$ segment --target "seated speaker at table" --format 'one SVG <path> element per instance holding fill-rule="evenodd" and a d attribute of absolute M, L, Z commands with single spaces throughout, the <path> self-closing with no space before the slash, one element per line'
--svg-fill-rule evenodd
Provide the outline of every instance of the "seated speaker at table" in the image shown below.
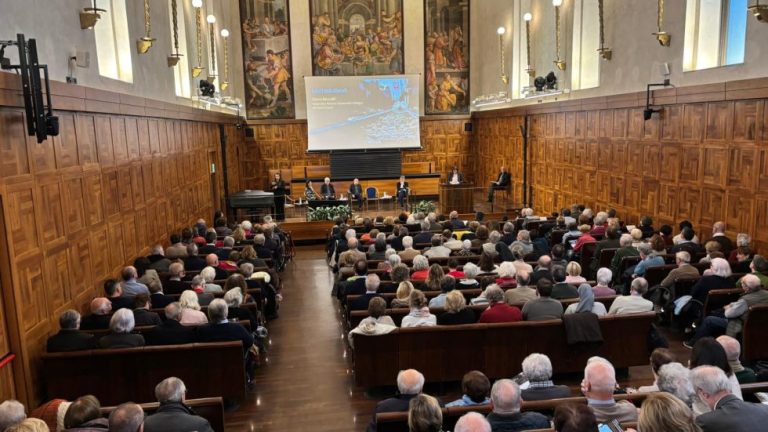
<path fill-rule="evenodd" d="M 331 182 L 329 177 L 325 177 L 323 185 L 321 187 L 321 198 L 325 200 L 331 200 L 336 199 L 336 194 L 334 186 Z"/>
<path fill-rule="evenodd" d="M 398 204 L 402 207 L 404 207 L 405 200 L 409 194 L 410 191 L 408 182 L 405 181 L 405 176 L 401 175 L 399 181 L 396 186 L 396 193 Z"/>
<path fill-rule="evenodd" d="M 357 201 L 358 209 L 362 209 L 363 201 L 363 192 L 362 187 L 359 182 L 359 179 L 355 178 L 352 184 L 351 183 L 348 190 L 350 206 L 353 201 Z"/>
<path fill-rule="evenodd" d="M 318 197 L 317 193 L 314 190 L 311 180 L 307 180 L 305 184 L 305 197 L 308 201 L 312 200 L 316 200 Z"/>

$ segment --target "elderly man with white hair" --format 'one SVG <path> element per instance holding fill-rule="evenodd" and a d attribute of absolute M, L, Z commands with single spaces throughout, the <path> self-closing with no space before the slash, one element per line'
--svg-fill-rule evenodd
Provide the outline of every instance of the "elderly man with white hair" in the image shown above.
<path fill-rule="evenodd" d="M 690 407 L 692 406 L 694 393 L 690 378 L 690 370 L 681 364 L 676 362 L 672 362 L 661 366 L 659 369 L 656 382 L 659 391 L 670 393 L 682 401 Z"/>
<path fill-rule="evenodd" d="M 632 281 L 629 295 L 620 296 L 615 299 L 608 312 L 608 315 L 624 314 L 641 313 L 653 311 L 653 302 L 647 300 L 643 297 L 648 289 L 648 283 L 645 278 L 639 277 Z"/>
<path fill-rule="evenodd" d="M 214 432 L 207 420 L 197 415 L 185 404 L 186 392 L 185 384 L 181 379 L 174 377 L 169 377 L 160 382 L 155 388 L 155 395 L 160 405 L 156 411 L 145 419 L 144 432 L 184 432 L 189 431 Z"/>
<path fill-rule="evenodd" d="M 3 431 L 22 422 L 27 418 L 24 405 L 19 402 L 20 401 L 10 399 L 0 403 L 0 431 Z"/>
<path fill-rule="evenodd" d="M 615 369 L 610 362 L 601 358 L 594 358 L 587 362 L 584 373 L 584 378 L 581 384 L 582 392 L 587 399 L 588 405 L 594 413 L 598 423 L 608 423 L 615 419 L 621 423 L 637 421 L 638 417 L 637 409 L 630 401 L 616 401 L 613 396 L 616 385 Z"/>
<path fill-rule="evenodd" d="M 693 387 L 698 399 L 705 403 L 712 411 L 699 415 L 695 420 L 696 424 L 705 432 L 747 432 L 764 430 L 768 421 L 768 405 L 745 402 L 731 393 L 731 383 L 725 373 L 720 368 L 713 366 L 700 366 L 692 370 L 691 374 Z"/>
<path fill-rule="evenodd" d="M 547 417 L 537 412 L 520 412 L 522 400 L 520 389 L 517 383 L 508 379 L 500 379 L 495 382 L 491 390 L 492 412 L 488 414 L 486 418 L 490 424 L 493 431 L 515 431 L 533 429 L 545 429 L 551 427 Z"/>
<path fill-rule="evenodd" d="M 409 369 L 398 372 L 397 379 L 398 394 L 394 397 L 378 402 L 374 411 L 373 418 L 367 429 L 368 432 L 376 432 L 376 415 L 380 413 L 393 412 L 405 412 L 409 410 L 409 402 L 416 396 L 422 392 L 425 379 L 422 373 L 414 369 Z"/>
<path fill-rule="evenodd" d="M 477 412 L 470 412 L 460 417 L 454 428 L 454 432 L 493 432 L 490 424 L 486 418 Z"/>
<path fill-rule="evenodd" d="M 142 432 L 144 429 L 144 413 L 142 407 L 139 405 L 131 402 L 127 402 L 118 406 L 110 413 L 108 422 L 109 430 L 111 432 Z"/>
<path fill-rule="evenodd" d="M 145 345 L 145 341 L 143 336 L 139 334 L 132 334 L 135 324 L 134 314 L 131 310 L 123 308 L 116 311 L 112 316 L 110 320 L 110 334 L 104 336 L 98 341 L 100 348 L 122 348 L 139 347 Z"/>
<path fill-rule="evenodd" d="M 65 311 L 59 316 L 60 331 L 47 339 L 47 352 L 65 352 L 92 349 L 96 347 L 96 340 L 93 335 L 80 331 L 81 315 L 75 310 L 70 309 Z"/>
<path fill-rule="evenodd" d="M 245 352 L 247 352 L 253 344 L 254 340 L 252 335 L 240 324 L 228 321 L 228 306 L 224 299 L 214 299 L 208 307 L 208 316 L 209 324 L 198 328 L 197 337 L 198 342 L 241 341 Z"/>
<path fill-rule="evenodd" d="M 625 257 L 635 256 L 639 256 L 639 252 L 633 245 L 633 237 L 629 234 L 622 234 L 619 240 L 620 248 L 616 250 L 616 252 L 611 262 L 611 269 L 613 273 L 616 277 L 622 276 L 618 273 L 621 260 Z"/>
<path fill-rule="evenodd" d="M 726 353 L 727 359 L 730 367 L 740 384 L 752 383 L 758 381 L 754 371 L 750 368 L 745 367 L 740 363 L 741 346 L 738 340 L 730 336 L 722 335 L 715 340 L 723 347 Z"/>
<path fill-rule="evenodd" d="M 200 272 L 200 276 L 202 277 L 205 282 L 204 291 L 206 293 L 222 293 L 223 291 L 221 286 L 213 283 L 216 276 L 216 271 L 212 266 L 207 266 Z"/>
<path fill-rule="evenodd" d="M 518 245 L 521 247 L 524 256 L 528 254 L 533 252 L 534 246 L 532 242 L 531 243 L 530 232 L 527 230 L 520 230 L 517 235 L 517 239 L 510 245 L 510 249 Z"/>
<path fill-rule="evenodd" d="M 413 248 L 414 240 L 412 236 L 408 235 L 408 236 L 403 237 L 402 242 L 403 246 L 403 250 L 398 253 L 402 260 L 405 261 L 413 260 L 417 256 L 421 255 L 419 251 Z"/>
<path fill-rule="evenodd" d="M 697 269 L 690 264 L 691 258 L 690 254 L 686 251 L 680 251 L 675 254 L 675 260 L 677 267 L 669 272 L 669 273 L 660 284 L 661 287 L 667 288 L 671 287 L 677 280 L 684 279 L 698 278 L 700 275 Z"/>
<path fill-rule="evenodd" d="M 442 235 L 438 234 L 434 234 L 431 239 L 431 247 L 424 251 L 422 254 L 428 258 L 445 258 L 449 257 L 452 251 L 447 247 L 443 245 L 443 239 Z"/>
<path fill-rule="evenodd" d="M 80 329 L 84 330 L 105 329 L 109 328 L 111 316 L 109 315 L 112 311 L 112 305 L 108 298 L 102 297 L 95 297 L 90 304 L 90 314 L 81 318 Z"/>
<path fill-rule="evenodd" d="M 742 289 L 744 293 L 738 300 L 729 304 L 724 307 L 724 317 L 712 315 L 706 317 L 697 329 L 692 339 L 683 344 L 687 347 L 692 348 L 696 341 L 703 337 L 710 336 L 715 337 L 724 333 L 729 336 L 736 337 L 741 333 L 744 321 L 747 319 L 750 307 L 761 304 L 768 304 L 768 291 L 764 290 L 759 278 L 752 274 L 742 277 Z"/>
<path fill-rule="evenodd" d="M 528 388 L 522 390 L 522 397 L 524 401 L 545 400 L 569 397 L 571 396 L 571 392 L 568 386 L 562 385 L 555 385 L 552 380 L 553 370 L 551 362 L 548 356 L 538 353 L 534 353 L 527 356 L 522 363 L 522 374 L 528 380 L 529 384 Z"/>

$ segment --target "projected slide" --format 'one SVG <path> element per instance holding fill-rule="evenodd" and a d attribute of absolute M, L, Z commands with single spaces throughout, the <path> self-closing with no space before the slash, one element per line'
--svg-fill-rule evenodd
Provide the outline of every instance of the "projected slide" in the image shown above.
<path fill-rule="evenodd" d="M 309 150 L 349 150 L 420 147 L 419 128 L 419 98 L 418 87 L 420 80 L 417 75 L 399 75 L 394 76 L 305 77 L 306 88 L 309 146 Z"/>

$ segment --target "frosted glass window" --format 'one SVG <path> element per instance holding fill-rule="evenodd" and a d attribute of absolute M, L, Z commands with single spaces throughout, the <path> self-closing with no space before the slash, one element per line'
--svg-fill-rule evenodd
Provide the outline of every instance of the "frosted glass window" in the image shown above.
<path fill-rule="evenodd" d="M 598 51 L 599 45 L 599 29 L 598 0 L 575 0 L 574 5 L 574 16 L 573 37 L 572 56 L 571 63 L 572 67 L 571 86 L 573 90 L 593 88 L 599 86 L 599 79 L 600 59 Z"/>
<path fill-rule="evenodd" d="M 178 39 L 179 49 L 179 53 L 182 54 L 178 63 L 173 68 L 176 96 L 187 98 L 191 97 L 190 71 L 188 58 L 190 54 L 187 49 L 186 15 L 185 9 L 188 2 L 184 1 L 179 1 L 177 11 Z M 173 12 L 171 6 L 171 2 L 169 2 L 169 19 L 171 31 L 171 35 L 173 35 Z M 170 45 L 171 52 L 176 52 L 173 43 L 173 36 L 171 36 Z"/>
<path fill-rule="evenodd" d="M 711 68 L 726 65 L 742 63 L 744 59 L 744 52 L 746 32 L 747 7 L 747 0 L 686 0 L 686 20 L 683 63 L 684 71 L 690 71 Z"/>
<path fill-rule="evenodd" d="M 97 7 L 107 10 L 93 28 L 95 38 L 98 64 L 100 75 L 113 79 L 128 82 L 133 82 L 130 35 L 129 34 L 125 0 L 100 0 L 96 2 Z"/>

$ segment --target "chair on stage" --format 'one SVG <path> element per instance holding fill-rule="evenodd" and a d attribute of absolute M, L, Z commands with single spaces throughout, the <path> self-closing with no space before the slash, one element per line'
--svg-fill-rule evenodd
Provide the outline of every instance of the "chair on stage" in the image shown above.
<path fill-rule="evenodd" d="M 493 194 L 494 198 L 491 204 L 491 212 L 495 211 L 494 210 L 494 206 L 497 201 L 497 194 L 500 193 L 504 203 L 503 209 L 506 209 L 509 203 L 509 199 L 511 191 L 511 182 L 507 186 L 501 189 L 495 189 L 494 187 Z"/>
<path fill-rule="evenodd" d="M 380 209 L 380 198 L 378 194 L 378 189 L 375 187 L 371 186 L 371 187 L 366 188 L 365 199 L 366 197 L 366 210 L 368 210 L 368 203 L 374 200 L 377 204 L 377 211 L 381 210 Z"/>

